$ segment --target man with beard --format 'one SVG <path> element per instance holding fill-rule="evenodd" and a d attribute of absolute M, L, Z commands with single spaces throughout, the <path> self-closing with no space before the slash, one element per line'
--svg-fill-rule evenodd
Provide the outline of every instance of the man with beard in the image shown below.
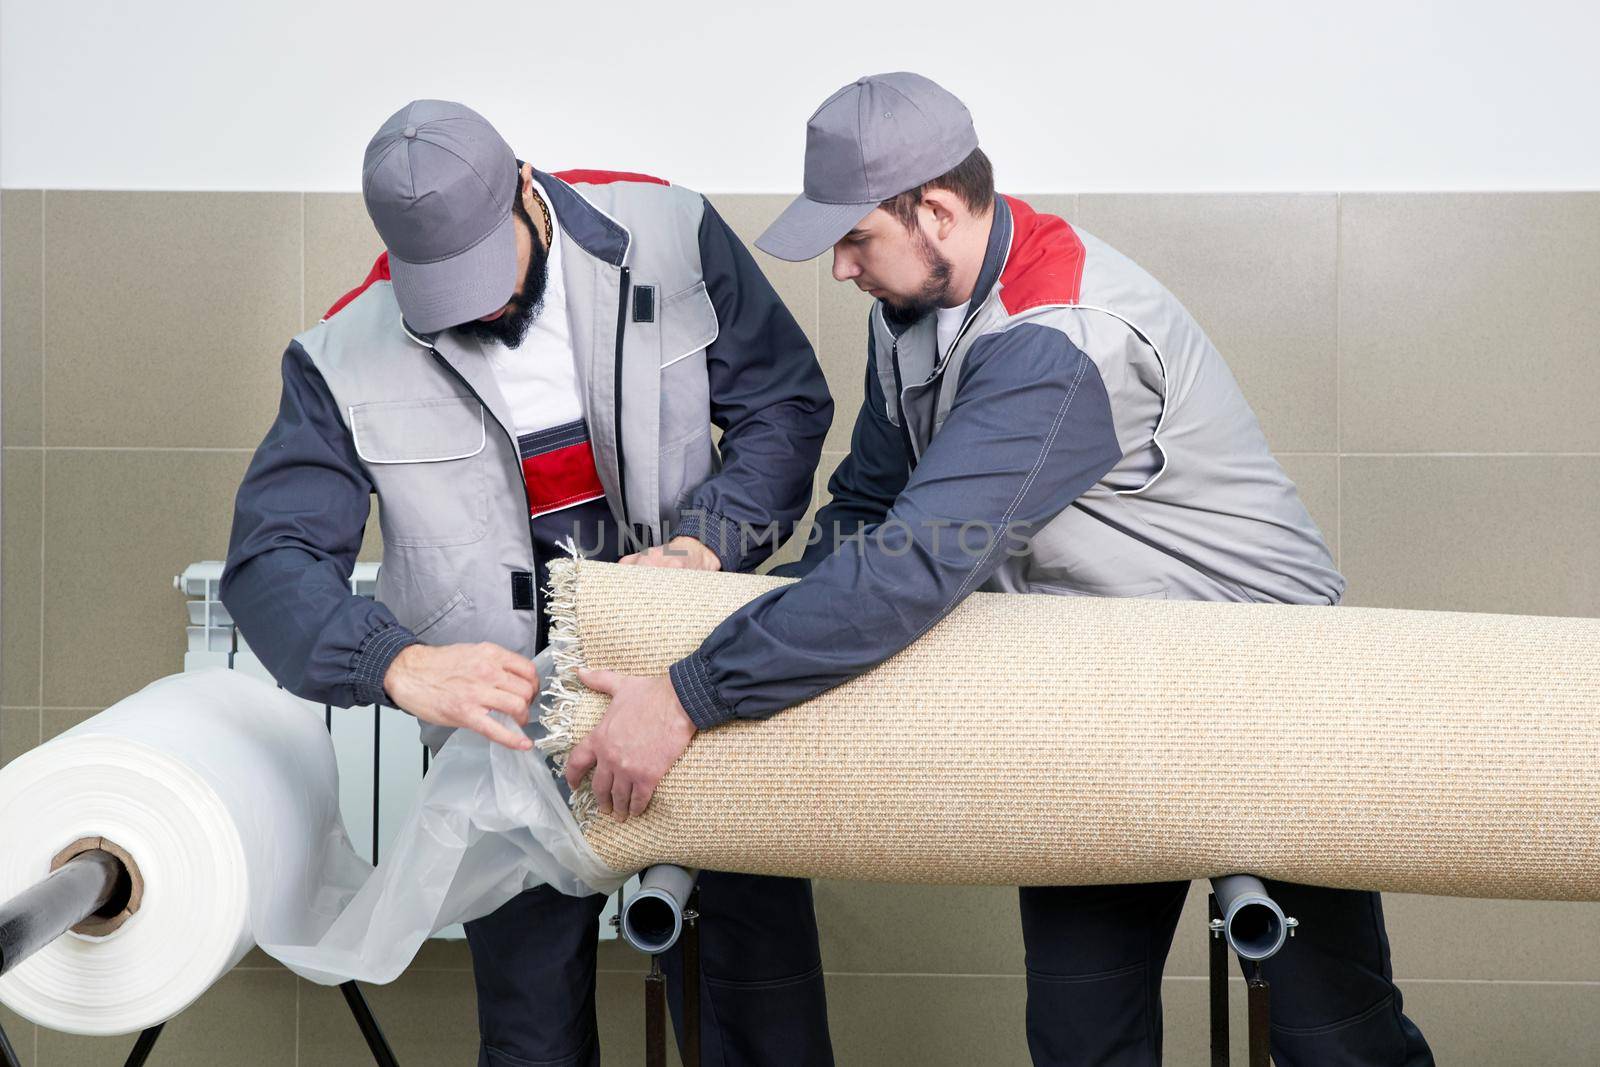
<path fill-rule="evenodd" d="M 714 570 L 752 569 L 804 512 L 833 405 L 808 341 L 736 237 L 701 195 L 645 175 L 587 171 L 546 174 L 520 162 L 488 121 L 460 104 L 423 100 L 405 106 L 382 126 L 366 150 L 362 193 L 386 249 L 367 279 L 285 352 L 281 406 L 240 487 L 221 597 L 253 650 L 286 689 L 321 704 L 389 704 L 415 714 L 434 753 L 458 726 L 521 750 L 539 680 L 531 656 L 545 644 L 544 570 L 572 537 L 594 558 Z M 706 872 L 701 875 L 702 1048 L 709 1061 L 732 1065 L 832 1063 L 809 882 Z M 597 923 L 603 897 L 569 898 L 545 886 L 521 894 L 490 915 L 466 924 L 477 982 L 482 1065 L 598 1064 L 594 993 Z M 376 493 L 385 548 L 376 600 L 352 596 L 347 582 Z M 666 961 L 674 1013 L 679 1015 L 681 963 L 675 953 Z"/>
<path fill-rule="evenodd" d="M 1346 585 L 1221 356 L 1177 300 L 1141 268 L 1093 237 L 1012 197 L 999 197 L 966 107 L 918 74 L 865 77 L 830 96 L 808 122 L 804 193 L 756 243 L 777 257 L 801 262 L 833 249 L 833 275 L 877 297 L 869 321 L 865 401 L 804 559 L 791 570 L 803 579 L 757 598 L 717 627 L 695 652 L 655 679 L 586 671 L 584 683 L 614 695 L 605 720 L 573 751 L 567 778 L 575 785 L 589 769 L 609 786 L 612 806 L 638 813 L 686 741 L 661 725 L 682 717 L 702 731 L 736 719 L 762 719 L 862 673 L 906 647 L 975 590 L 1333 605 Z M 1153 885 L 1023 888 L 1019 894 L 1027 965 L 1027 1037 L 1035 1064 L 1145 1065 L 1161 1060 L 1161 975 L 1188 882 Z M 1401 1012 L 1378 895 L 1270 882 L 1275 899 L 1302 922 L 1294 945 L 1264 964 L 1272 986 L 1272 1057 L 1277 1064 L 1421 1065 L 1433 1062 L 1421 1033 Z M 1093 648 L 1062 648 L 1061 653 L 1094 672 Z"/>

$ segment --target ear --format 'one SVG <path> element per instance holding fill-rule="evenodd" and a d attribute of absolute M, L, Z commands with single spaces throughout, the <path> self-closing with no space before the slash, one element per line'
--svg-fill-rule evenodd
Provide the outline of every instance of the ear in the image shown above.
<path fill-rule="evenodd" d="M 925 193 L 922 200 L 922 206 L 930 211 L 933 217 L 934 235 L 941 241 L 947 239 L 959 223 L 970 214 L 960 197 L 950 190 L 934 189 Z"/>

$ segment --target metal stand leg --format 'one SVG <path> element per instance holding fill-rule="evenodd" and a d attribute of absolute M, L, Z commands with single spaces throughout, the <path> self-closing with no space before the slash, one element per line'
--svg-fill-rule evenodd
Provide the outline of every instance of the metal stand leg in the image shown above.
<path fill-rule="evenodd" d="M 1247 982 L 1248 1008 L 1248 1067 L 1270 1067 L 1269 994 L 1269 983 L 1262 977 L 1260 964 L 1256 963 Z"/>
<path fill-rule="evenodd" d="M 659 956 L 652 956 L 651 971 L 645 976 L 645 987 L 646 1067 L 666 1067 L 666 1014 L 665 979 L 660 967 Z"/>
<path fill-rule="evenodd" d="M 0 1057 L 3 1061 L 4 1067 L 21 1067 L 20 1062 L 2 1026 L 0 1026 Z"/>
<path fill-rule="evenodd" d="M 689 897 L 684 914 L 684 927 L 682 935 L 684 1050 L 684 1067 L 700 1067 L 701 1058 L 700 1001 L 700 962 L 698 920 L 698 888 Z"/>
<path fill-rule="evenodd" d="M 1209 917 L 1208 932 L 1210 1012 L 1210 1043 L 1212 1067 L 1229 1067 L 1230 1052 L 1228 990 L 1228 948 L 1223 933 L 1223 918 L 1214 893 L 1208 896 Z"/>
<path fill-rule="evenodd" d="M 125 1062 L 125 1067 L 143 1067 L 151 1052 L 157 1039 L 165 1024 L 161 1023 L 148 1028 L 141 1032 L 134 1046 Z"/>
<path fill-rule="evenodd" d="M 380 1067 L 398 1067 L 398 1062 L 380 1028 L 356 982 L 352 979 L 339 986 L 365 1040 L 375 1063 Z"/>

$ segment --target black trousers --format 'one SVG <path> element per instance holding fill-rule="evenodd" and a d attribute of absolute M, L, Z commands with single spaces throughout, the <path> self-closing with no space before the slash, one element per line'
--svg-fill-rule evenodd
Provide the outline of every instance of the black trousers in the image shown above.
<path fill-rule="evenodd" d="M 702 871 L 699 882 L 701 977 L 701 1046 L 703 1067 L 807 1066 L 832 1064 L 821 963 L 809 881 Z M 597 922 L 605 897 L 573 898 L 544 886 L 524 892 L 488 916 L 465 924 L 476 979 L 480 1034 L 479 1067 L 592 1067 L 600 1062 L 595 1010 Z M 680 949 L 674 948 L 663 960 L 672 1014 L 682 1048 L 682 970 Z"/>
<path fill-rule="evenodd" d="M 1020 902 L 1027 971 L 1026 1027 L 1033 1063 L 1039 1067 L 1159 1065 L 1162 1045 L 1161 978 L 1189 882 L 1139 885 L 1021 888 Z M 1418 1028 L 1403 1014 L 1401 993 L 1394 984 L 1379 895 L 1267 881 L 1267 890 L 1286 912 L 1302 922 L 1293 940 L 1261 967 L 1271 986 L 1271 1054 L 1276 1067 L 1429 1067 L 1435 1062 Z"/>

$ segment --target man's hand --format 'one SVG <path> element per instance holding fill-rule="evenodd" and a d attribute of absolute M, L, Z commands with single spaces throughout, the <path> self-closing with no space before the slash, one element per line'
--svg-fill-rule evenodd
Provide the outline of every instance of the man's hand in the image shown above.
<path fill-rule="evenodd" d="M 645 551 L 624 556 L 618 562 L 622 564 L 710 571 L 719 571 L 721 566 L 719 557 L 709 548 L 693 537 L 679 535 L 662 546 L 655 546 Z"/>
<path fill-rule="evenodd" d="M 424 721 L 450 727 L 466 727 L 493 741 L 517 750 L 530 749 L 532 742 L 521 732 L 490 716 L 491 711 L 504 712 L 520 725 L 527 725 L 530 705 L 539 690 L 539 678 L 534 662 L 497 644 L 486 643 L 433 646 L 417 644 L 406 647 L 393 660 L 384 678 L 384 688 L 397 706 Z"/>
<path fill-rule="evenodd" d="M 625 676 L 611 670 L 579 670 L 579 680 L 590 689 L 609 694 L 613 700 L 603 720 L 570 752 L 565 774 L 569 787 L 576 789 L 586 774 L 593 769 L 592 789 L 600 810 L 624 823 L 630 815 L 640 815 L 647 809 L 657 783 L 685 751 L 696 730 L 681 705 L 667 674 L 648 677 Z"/>

